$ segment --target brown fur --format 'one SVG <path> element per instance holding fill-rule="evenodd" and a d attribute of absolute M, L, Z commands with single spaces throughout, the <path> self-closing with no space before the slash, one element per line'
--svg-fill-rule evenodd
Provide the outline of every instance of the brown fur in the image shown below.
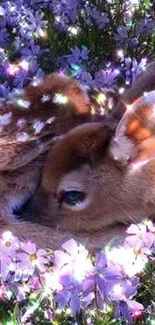
<path fill-rule="evenodd" d="M 1 129 L 1 119 L 11 113 L 10 121 L 2 126 L 0 133 L 0 217 L 7 219 L 12 214 L 12 210 L 19 207 L 34 193 L 39 182 L 39 177 L 47 152 L 52 146 L 58 138 L 77 125 L 90 121 L 102 119 L 99 115 L 92 117 L 91 112 L 91 104 L 85 93 L 77 83 L 69 78 L 57 74 L 53 74 L 44 78 L 38 85 L 30 85 L 20 94 L 16 94 L 1 106 L 0 127 Z M 68 101 L 66 104 L 58 104 L 53 101 L 55 94 L 62 94 L 67 97 Z M 35 133 L 34 124 L 36 121 L 43 122 L 43 127 L 39 132 Z M 30 104 L 29 108 L 25 108 L 18 104 L 19 98 Z M 42 102 L 42 95 L 50 96 L 51 100 Z M 19 139 L 19 135 L 26 134 L 27 138 L 25 141 Z M 49 123 L 45 123 L 51 118 L 56 119 Z"/>
<path fill-rule="evenodd" d="M 115 128 L 122 113 L 122 104 L 117 105 L 113 118 L 109 120 L 110 126 L 106 124 L 94 124 L 81 126 L 74 129 L 55 145 L 49 153 L 42 176 L 41 184 L 35 196 L 30 205 L 30 216 L 34 214 L 35 222 L 12 222 L 7 226 L 22 239 L 32 239 L 41 246 L 54 248 L 69 237 L 73 237 L 88 241 L 88 247 L 101 247 L 103 243 L 114 235 L 124 233 L 125 225 L 112 226 L 119 222 L 124 224 L 140 220 L 148 215 L 153 214 L 155 208 L 154 203 L 154 165 L 153 161 L 141 171 L 133 174 L 129 172 L 129 165 L 122 166 L 110 156 L 110 148 Z M 28 141 L 23 144 L 15 143 L 10 156 L 10 146 L 6 152 L 7 159 L 0 160 L 2 192 L 1 209 L 3 218 L 7 216 L 13 206 L 9 197 L 18 198 L 19 193 L 23 194 L 20 204 L 35 191 L 39 178 L 41 168 L 45 159 L 43 152 L 47 150 L 51 144 L 53 137 L 65 133 L 76 125 L 91 121 L 90 107 L 85 96 L 74 82 L 66 81 L 62 85 L 59 79 L 56 87 L 52 80 L 50 89 L 48 76 L 43 86 L 29 88 L 25 91 L 27 99 L 31 100 L 32 107 L 22 113 L 29 121 L 26 127 L 26 132 L 33 136 L 30 126 L 32 118 L 46 119 L 50 117 L 51 111 L 56 117 L 56 122 L 36 136 L 35 142 Z M 75 182 L 90 195 L 90 202 L 84 210 L 74 211 L 63 205 L 59 206 L 58 197 L 59 191 L 68 184 L 75 184 Z M 155 64 L 147 68 L 148 72 L 143 74 L 127 93 L 122 100 L 130 103 L 136 98 L 142 95 L 145 90 L 152 90 L 155 83 Z M 40 104 L 40 97 L 44 94 L 63 91 L 64 94 L 68 94 L 71 99 L 64 116 L 62 115 L 63 105 L 58 106 L 57 109 L 46 104 Z M 3 150 L 16 133 L 16 128 L 12 128 L 12 133 L 5 131 L 6 136 Z M 42 150 L 38 149 L 37 139 L 44 139 Z M 21 110 L 17 109 L 16 113 L 21 114 Z M 128 131 L 132 129 L 128 123 Z M 13 111 L 13 105 L 8 107 Z M 16 120 L 20 118 L 15 115 Z"/>

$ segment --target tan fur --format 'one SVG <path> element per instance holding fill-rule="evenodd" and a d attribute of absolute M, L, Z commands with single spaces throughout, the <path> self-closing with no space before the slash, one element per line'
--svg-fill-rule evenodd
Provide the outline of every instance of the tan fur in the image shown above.
<path fill-rule="evenodd" d="M 139 221 L 144 217 L 154 213 L 155 209 L 154 170 L 154 160 L 134 174 L 129 163 L 123 166 L 111 156 L 110 149 L 118 119 L 122 116 L 122 104 L 118 104 L 113 117 L 103 123 L 83 125 L 72 130 L 53 147 L 49 154 L 45 164 L 40 186 L 29 207 L 29 216 L 35 223 L 30 221 L 10 223 L 8 227 L 22 239 L 31 239 L 41 246 L 55 248 L 62 242 L 70 237 L 74 237 L 87 242 L 90 248 L 101 246 L 114 235 L 124 233 L 125 225 L 135 221 Z M 79 124 L 92 121 L 88 100 L 76 85 L 65 81 L 66 86 L 61 84 L 59 79 L 57 87 L 51 82 L 52 88 L 49 87 L 49 76 L 44 85 L 27 89 L 25 97 L 32 101 L 32 115 L 30 109 L 21 114 L 27 114 L 29 120 L 26 131 L 32 136 L 29 126 L 32 116 L 49 119 L 52 109 L 57 119 L 57 123 L 47 127 L 36 138 L 34 142 L 29 141 L 24 144 L 16 144 L 10 155 L 8 150 L 8 158 L 2 162 L 1 184 L 3 184 L 2 191 L 3 200 L 1 205 L 2 217 L 7 216 L 10 197 L 14 197 L 14 192 L 16 188 L 16 200 L 19 193 L 23 195 L 22 202 L 35 191 L 39 180 L 40 170 L 45 160 L 48 144 L 52 142 L 53 136 L 61 135 Z M 74 186 L 76 182 L 81 190 L 86 192 L 89 201 L 85 208 L 77 211 L 59 203 L 58 197 L 60 192 L 69 186 Z M 123 98 L 123 102 L 132 103 L 134 99 L 142 95 L 144 90 L 154 90 L 155 80 L 155 64 L 153 64 L 136 82 Z M 40 106 L 40 98 L 47 90 L 47 94 L 63 90 L 64 94 L 68 93 L 71 100 L 71 106 L 67 106 L 67 113 L 65 110 L 65 116 L 61 113 L 64 107 L 57 107 L 57 111 L 45 104 Z M 144 131 L 140 130 L 143 126 L 133 118 L 126 128 L 129 138 L 134 129 L 131 123 L 136 122 L 141 134 L 145 134 L 142 138 L 146 141 L 146 131 L 148 136 L 152 135 L 149 125 Z M 43 150 L 36 149 L 37 140 L 45 137 Z M 6 130 L 6 141 L 3 148 L 7 145 L 13 135 Z M 23 162 L 28 153 L 28 163 L 23 167 Z M 140 145 L 135 140 L 131 137 L 135 146 Z M 19 156 L 23 157 L 20 162 Z M 75 92 L 75 101 L 73 100 Z M 13 109 L 12 105 L 9 109 Z"/>

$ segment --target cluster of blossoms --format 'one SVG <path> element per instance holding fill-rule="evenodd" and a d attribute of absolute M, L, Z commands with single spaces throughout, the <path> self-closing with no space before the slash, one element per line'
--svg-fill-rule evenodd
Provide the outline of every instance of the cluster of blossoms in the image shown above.
<path fill-rule="evenodd" d="M 21 88 L 34 79 L 42 77 L 45 73 L 49 73 L 53 71 L 62 71 L 75 77 L 83 83 L 97 88 L 106 87 L 121 87 L 119 92 L 123 92 L 124 87 L 128 86 L 139 72 L 145 68 L 146 60 L 146 55 L 152 58 L 154 54 L 154 35 L 153 31 L 155 25 L 153 1 L 131 0 L 125 0 L 120 3 L 114 0 L 98 1 L 93 1 L 77 0 L 73 1 L 55 0 L 2 0 L 0 3 L 0 97 L 6 98 L 9 93 Z"/>
<path fill-rule="evenodd" d="M 1 250 L 0 251 L 0 298 L 1 304 L 9 303 L 11 307 L 16 306 L 16 314 L 14 311 L 14 320 L 17 317 L 20 324 L 25 325 L 36 324 L 34 320 L 34 315 L 37 310 L 44 308 L 44 324 L 49 321 L 54 322 L 58 314 L 64 313 L 76 321 L 81 313 L 85 313 L 85 318 L 86 324 L 94 324 L 94 315 L 97 310 L 103 312 L 103 320 L 109 307 L 113 308 L 114 312 L 113 316 L 115 320 L 122 320 L 127 324 L 132 324 L 134 318 L 143 314 L 144 306 L 135 300 L 135 296 L 140 285 L 140 280 L 138 274 L 144 272 L 146 263 L 154 258 L 155 240 L 155 228 L 151 221 L 146 221 L 137 225 L 131 225 L 127 231 L 128 234 L 124 242 L 124 245 L 118 248 L 106 247 L 104 251 L 99 252 L 95 255 L 90 255 L 84 246 L 71 239 L 62 245 L 62 249 L 52 252 L 41 249 L 37 250 L 36 245 L 31 242 L 21 242 L 10 232 L 4 232 L 0 241 Z"/>

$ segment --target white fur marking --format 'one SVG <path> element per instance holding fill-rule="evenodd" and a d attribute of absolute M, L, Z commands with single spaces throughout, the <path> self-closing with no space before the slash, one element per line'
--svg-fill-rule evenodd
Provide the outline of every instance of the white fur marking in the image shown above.
<path fill-rule="evenodd" d="M 34 130 L 35 130 L 34 134 L 36 135 L 40 133 L 43 128 L 45 124 L 45 123 L 38 120 L 36 120 L 33 125 Z"/>
<path fill-rule="evenodd" d="M 50 124 L 54 122 L 56 118 L 55 116 L 54 116 L 50 118 L 45 122 L 48 124 Z"/>
<path fill-rule="evenodd" d="M 29 101 L 21 99 L 18 99 L 17 102 L 18 105 L 25 109 L 28 109 L 30 107 L 31 103 Z"/>
<path fill-rule="evenodd" d="M 0 124 L 1 126 L 5 126 L 9 124 L 10 124 L 11 121 L 12 113 L 10 112 L 3 115 L 0 115 Z"/>
<path fill-rule="evenodd" d="M 29 140 L 30 137 L 27 133 L 23 132 L 22 133 L 18 133 L 16 136 L 16 140 L 20 142 L 27 142 L 25 141 Z"/>
<path fill-rule="evenodd" d="M 19 119 L 16 124 L 17 124 L 17 126 L 21 128 L 22 127 L 26 124 L 26 120 L 24 119 Z"/>
<path fill-rule="evenodd" d="M 52 98 L 51 97 L 50 95 L 43 95 L 41 99 L 42 104 L 43 103 L 48 101 Z"/>

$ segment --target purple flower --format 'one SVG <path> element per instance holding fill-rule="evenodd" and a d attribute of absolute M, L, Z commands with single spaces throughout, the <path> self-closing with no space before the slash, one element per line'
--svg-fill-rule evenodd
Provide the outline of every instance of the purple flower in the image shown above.
<path fill-rule="evenodd" d="M 2 254 L 0 254 L 0 278 L 1 282 L 6 280 L 7 277 L 13 264 L 12 263 L 11 265 L 12 261 L 10 257 L 6 255 L 6 256 Z"/>
<path fill-rule="evenodd" d="M 34 32 L 37 32 L 39 36 L 42 36 L 42 33 L 44 29 L 45 29 L 47 25 L 47 21 L 46 20 L 42 20 L 43 16 L 44 16 L 43 12 L 36 11 L 33 15 L 33 13 L 29 13 L 28 17 L 27 18 L 28 24 L 29 22 L 28 27 L 28 29 Z"/>
<path fill-rule="evenodd" d="M 120 46 L 125 44 L 125 42 L 128 42 L 128 36 L 126 27 L 122 26 L 119 26 L 117 29 L 117 33 L 115 33 L 114 39 L 117 41 Z"/>
<path fill-rule="evenodd" d="M 87 48 L 85 46 L 81 51 L 78 47 L 74 47 L 76 48 L 71 49 L 72 54 L 68 55 L 66 55 L 66 57 L 68 61 L 68 63 L 72 65 L 73 64 L 79 64 L 83 61 L 84 61 L 88 60 L 88 56 L 89 52 Z"/>
<path fill-rule="evenodd" d="M 20 253 L 19 252 L 17 257 L 19 261 L 18 263 L 18 267 L 24 269 L 28 269 L 29 274 L 32 274 L 34 271 L 36 267 L 41 271 L 39 272 L 45 272 L 46 268 L 45 266 L 48 262 L 47 255 L 46 257 L 47 253 L 45 250 L 41 249 L 37 250 L 36 247 L 36 245 L 30 242 L 26 243 L 22 243 L 22 248 L 23 252 Z"/>
<path fill-rule="evenodd" d="M 65 251 L 61 251 L 59 250 L 54 252 L 54 264 L 59 272 L 61 272 L 61 274 L 71 274 L 73 278 L 74 278 L 80 283 L 88 272 L 92 269 L 92 266 L 90 261 L 88 258 L 88 251 L 82 245 L 78 245 L 76 241 L 73 238 L 62 245 L 63 250 Z M 81 265 L 83 266 L 81 269 Z"/>
<path fill-rule="evenodd" d="M 3 99 L 7 97 L 10 93 L 11 91 L 11 89 L 8 85 L 6 81 L 3 85 L 0 85 L 0 98 Z"/>
<path fill-rule="evenodd" d="M 8 33 L 6 28 L 2 28 L 0 31 L 0 46 L 5 46 L 9 40 L 9 33 Z"/>
<path fill-rule="evenodd" d="M 113 265 L 112 266 L 112 267 L 107 265 L 108 261 L 106 255 L 103 253 L 98 253 L 95 258 L 95 266 L 90 275 L 86 277 L 86 278 L 83 282 L 83 290 L 84 302 L 91 302 L 90 300 L 94 298 L 94 295 L 89 295 L 93 292 L 96 292 L 96 299 L 97 307 L 103 310 L 104 306 L 104 305 L 108 298 L 109 292 L 110 289 L 111 291 L 111 286 L 113 286 L 115 282 L 117 283 L 122 278 L 122 274 L 120 273 L 120 269 L 119 269 Z"/>
<path fill-rule="evenodd" d="M 119 75 L 120 73 L 118 69 L 109 69 L 107 70 L 101 70 L 95 73 L 95 77 L 92 84 L 93 84 L 93 86 L 97 88 L 101 88 L 106 86 L 110 87 L 114 85 L 116 81 L 116 79 Z"/>
<path fill-rule="evenodd" d="M 125 320 L 125 321 L 128 325 L 133 324 L 133 317 L 135 313 L 140 312 L 140 313 L 142 312 L 144 308 L 143 307 L 140 303 L 138 303 L 135 301 L 128 300 L 126 301 L 120 301 L 116 303 L 115 315 L 115 319 L 118 320 Z"/>
<path fill-rule="evenodd" d="M 20 247 L 20 243 L 18 239 L 15 237 L 13 235 L 10 231 L 7 231 L 2 234 L 2 237 L 0 241 L 0 278 L 1 276 L 3 280 L 5 280 L 10 271 L 14 271 L 16 270 L 16 266 L 15 261 L 16 263 L 17 252 Z"/>
<path fill-rule="evenodd" d="M 69 306 L 71 310 L 73 315 L 76 315 L 80 310 L 80 301 L 79 294 L 81 290 L 81 286 L 79 284 L 72 276 L 68 275 L 64 275 L 59 278 L 59 279 L 60 284 L 63 286 L 63 290 L 56 293 L 55 297 L 55 301 L 59 304 L 59 308 L 62 309 L 63 309 L 67 306 Z"/>
<path fill-rule="evenodd" d="M 137 248 L 137 250 L 145 247 L 146 248 L 150 249 L 154 244 L 155 242 L 155 228 L 152 222 L 150 221 L 143 221 L 145 222 L 136 225 L 132 225 L 127 229 L 127 233 L 131 236 L 127 236 L 125 240 L 125 247 L 132 247 L 136 250 Z"/>
<path fill-rule="evenodd" d="M 125 246 L 116 248 L 113 248 L 113 249 L 106 252 L 106 253 L 108 260 L 108 265 L 114 265 L 116 268 L 116 266 L 122 270 L 122 273 L 126 274 L 127 276 L 131 277 L 140 272 L 144 269 L 145 265 L 148 260 L 148 258 L 146 254 L 145 255 L 145 251 L 141 253 L 141 250 L 138 250 L 138 251 L 132 247 L 125 247 L 126 245 Z"/>
<path fill-rule="evenodd" d="M 133 58 L 132 65 L 132 71 L 131 69 L 132 75 L 132 83 L 134 82 L 138 75 L 142 73 L 145 69 L 147 63 L 147 59 L 146 58 L 142 58 L 140 62 L 139 63 L 134 59 Z"/>
<path fill-rule="evenodd" d="M 107 14 L 99 11 L 95 8 L 97 7 L 91 7 L 93 8 L 87 7 L 87 12 L 95 21 L 98 26 L 99 29 L 101 29 L 105 27 L 109 22 L 109 19 Z"/>
<path fill-rule="evenodd" d="M 15 75 L 13 79 L 13 84 L 14 86 L 20 88 L 24 88 L 22 87 L 26 84 L 25 83 L 28 79 L 28 71 L 21 69 L 15 74 Z"/>
<path fill-rule="evenodd" d="M 155 22 L 153 18 L 152 20 L 152 17 L 147 17 L 147 19 L 145 18 L 141 19 L 140 18 L 137 22 L 135 30 L 135 34 L 138 36 L 141 35 L 143 37 L 147 37 L 155 26 Z"/>
<path fill-rule="evenodd" d="M 77 17 L 77 10 L 79 5 L 79 1 L 77 0 L 74 1 L 70 0 L 66 1 L 62 0 L 58 1 L 57 0 L 53 0 L 51 3 L 50 7 L 52 10 L 56 18 L 57 18 L 59 19 L 57 24 L 57 19 L 56 20 L 55 24 L 58 29 L 60 28 L 60 30 L 66 30 L 69 24 L 75 22 L 75 21 Z"/>
<path fill-rule="evenodd" d="M 7 231 L 2 234 L 2 239 L 0 241 L 0 252 L 1 256 L 10 257 L 15 257 L 20 246 L 19 240 L 15 237 L 13 235 L 10 231 Z"/>
<path fill-rule="evenodd" d="M 130 279 L 126 277 L 126 280 L 124 277 L 124 281 L 121 281 L 117 283 L 112 286 L 109 292 L 109 296 L 111 301 L 120 301 L 133 298 L 137 293 L 137 288 L 139 284 L 139 278 L 135 276 L 131 277 Z"/>
<path fill-rule="evenodd" d="M 16 5 L 18 4 L 16 4 L 11 1 L 5 1 L 3 4 L 3 6 L 5 10 L 5 14 L 7 25 L 11 27 L 15 27 L 18 26 L 20 19 L 20 14 L 21 8 L 20 6 L 20 10 L 19 12 L 19 7 Z"/>
<path fill-rule="evenodd" d="M 6 27 L 6 14 L 5 10 L 3 6 L 0 6 L 0 27 L 1 29 L 5 27 Z"/>
<path fill-rule="evenodd" d="M 115 317 L 117 319 L 122 319 L 128 322 L 126 323 L 128 324 L 132 324 L 132 316 L 135 312 L 140 311 L 141 311 L 144 309 L 143 305 L 130 299 L 133 298 L 137 293 L 138 278 L 134 278 L 132 282 L 128 282 L 124 287 L 120 287 L 120 292 L 119 294 L 115 294 L 115 293 L 111 295 L 111 301 L 115 301 L 116 302 Z"/>
<path fill-rule="evenodd" d="M 20 52 L 21 52 L 23 58 L 28 58 L 26 57 L 33 58 L 36 56 L 41 54 L 43 50 L 41 50 L 40 46 L 35 44 L 33 39 L 32 41 L 31 39 L 30 44 L 30 48 L 22 48 Z"/>
<path fill-rule="evenodd" d="M 26 296 L 30 291 L 30 289 L 28 285 L 24 284 L 22 285 L 23 284 L 18 284 L 15 280 L 14 282 L 10 283 L 9 287 L 10 289 L 14 294 L 18 302 L 19 301 L 23 301 L 26 297 Z"/>
<path fill-rule="evenodd" d="M 92 78 L 91 74 L 86 71 L 82 71 L 78 72 L 74 73 L 74 74 L 79 81 L 83 84 L 88 86 L 92 86 Z"/>

